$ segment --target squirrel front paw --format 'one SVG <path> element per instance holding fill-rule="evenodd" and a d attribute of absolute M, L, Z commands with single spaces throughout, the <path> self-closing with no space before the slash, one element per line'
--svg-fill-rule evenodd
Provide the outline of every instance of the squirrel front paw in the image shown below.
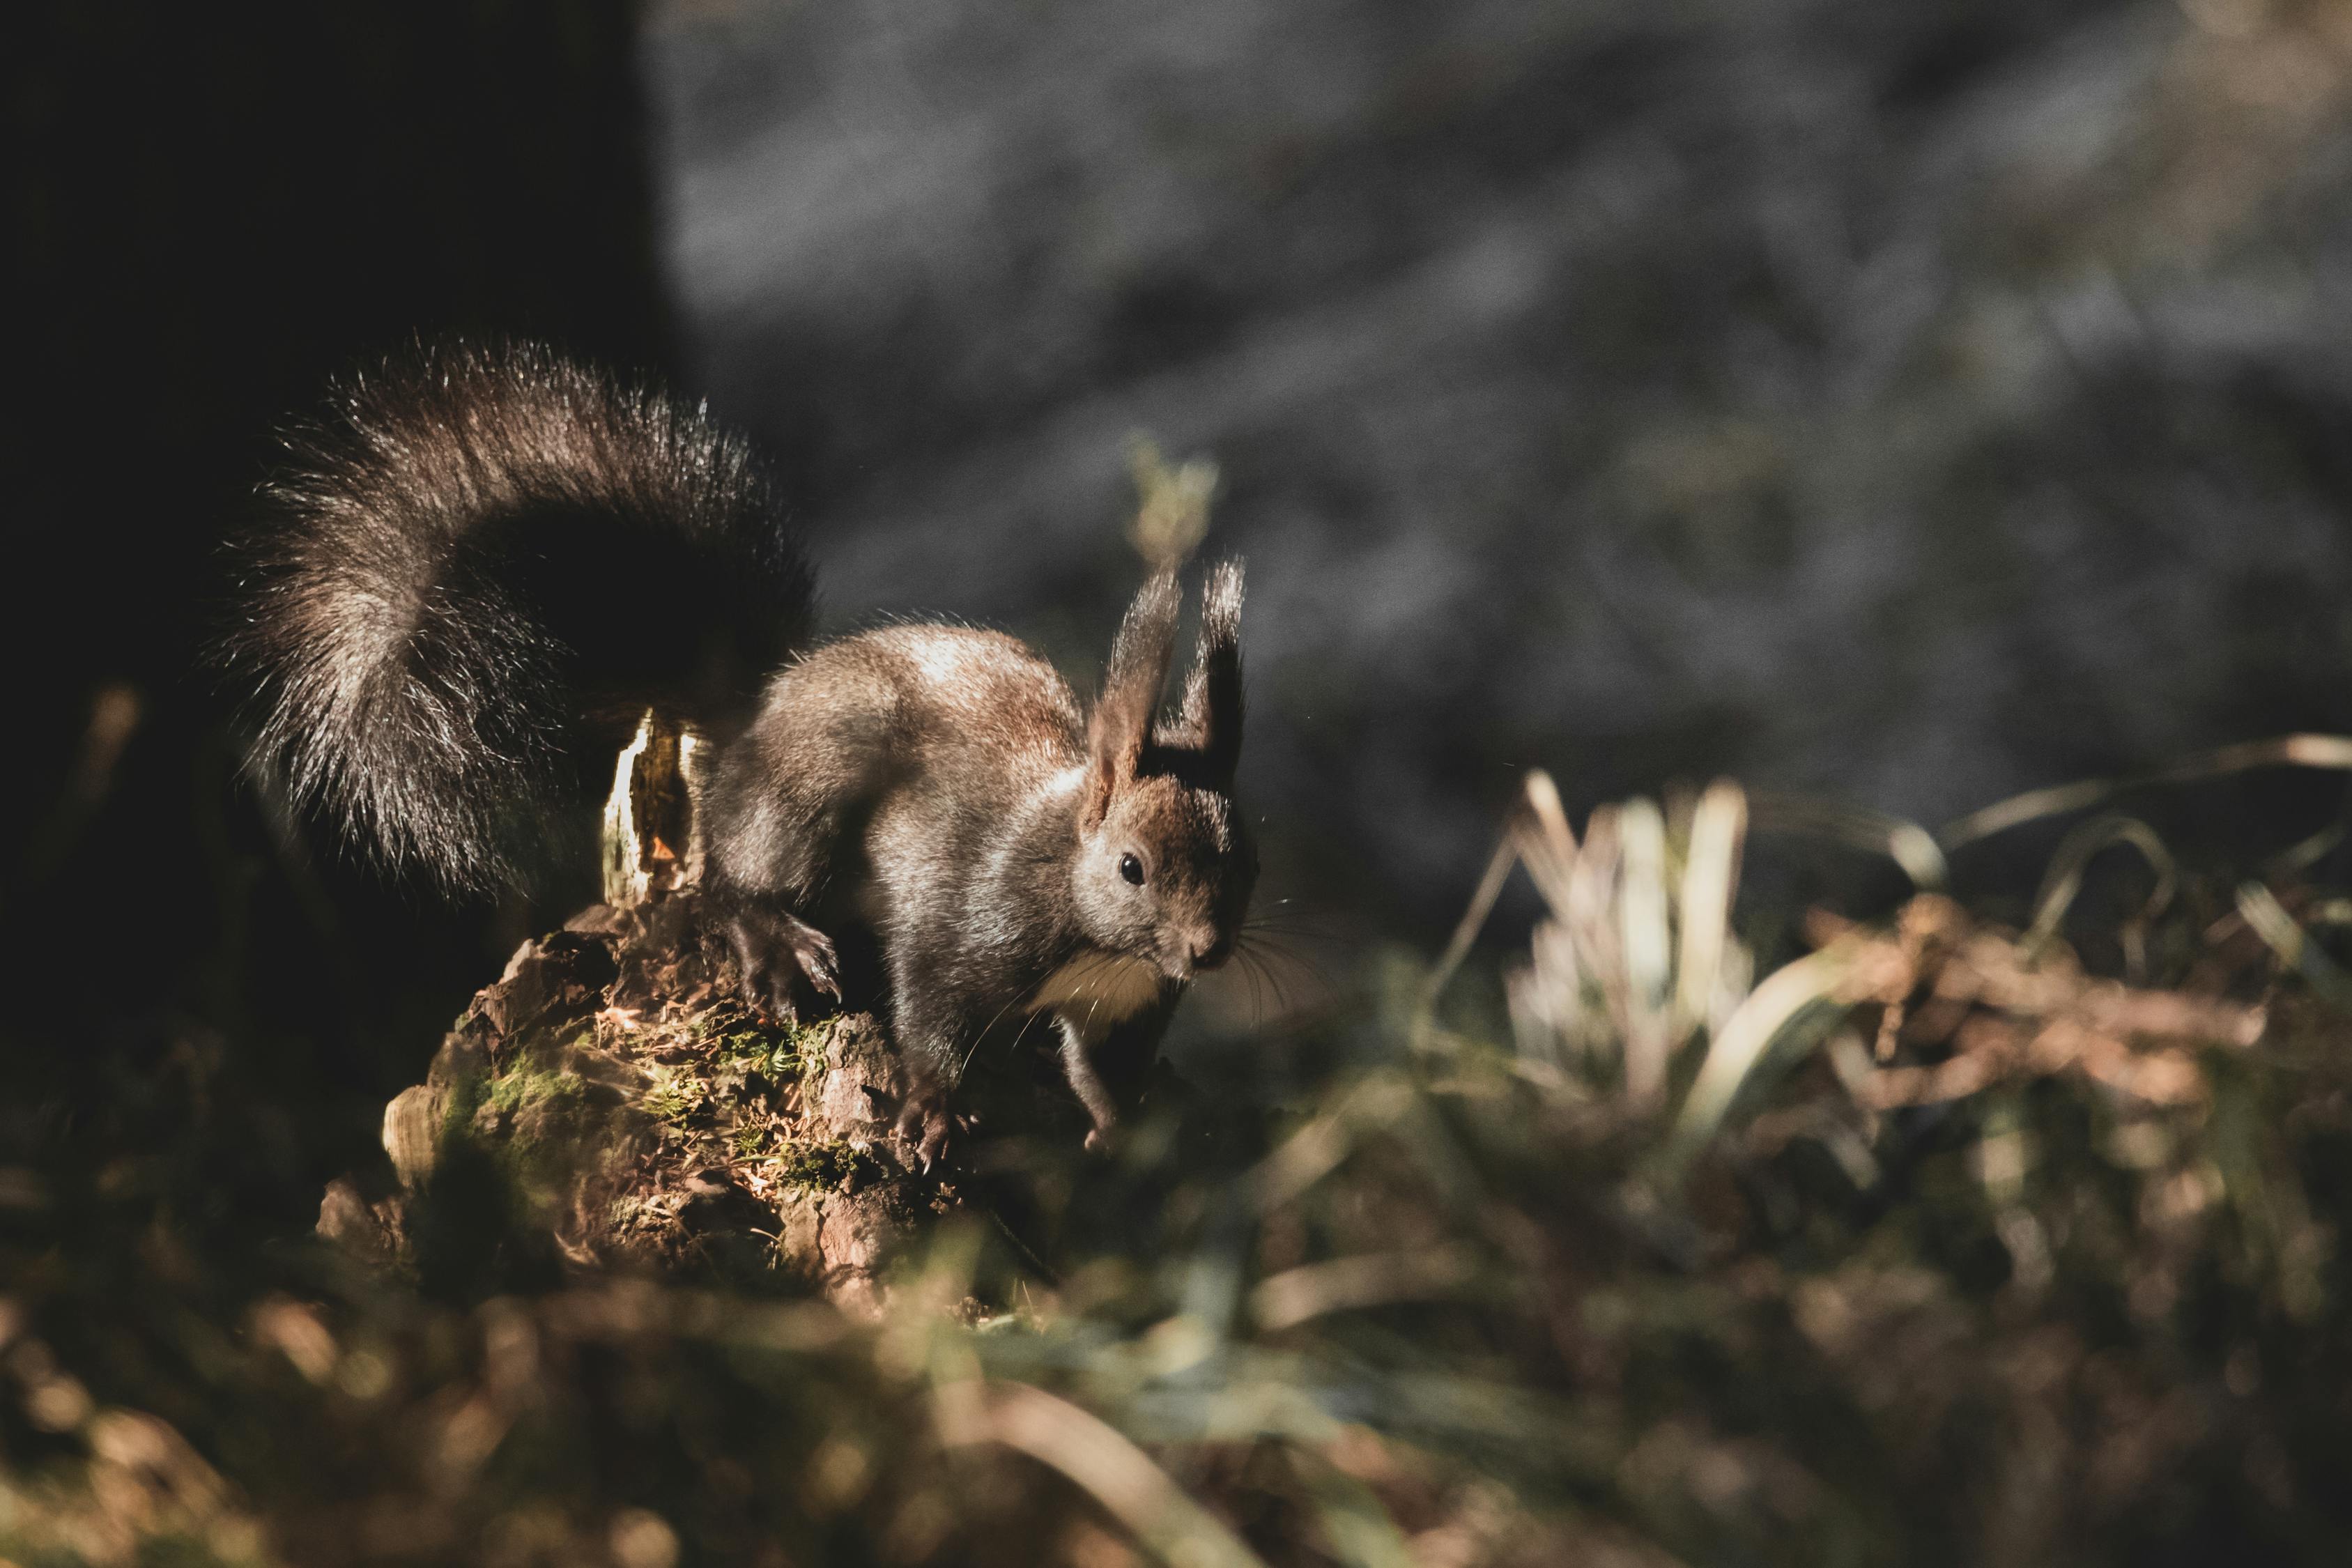
<path fill-rule="evenodd" d="M 920 1171 L 927 1174 L 944 1157 L 954 1126 L 948 1110 L 948 1096 L 945 1088 L 934 1081 L 919 1082 L 908 1092 L 901 1104 L 895 1131 L 913 1148 Z"/>
<path fill-rule="evenodd" d="M 795 976 L 838 1005 L 842 1000 L 837 953 L 830 937 L 784 910 L 765 910 L 737 916 L 730 922 L 739 961 L 745 1001 L 781 1018 L 797 1018 Z"/>

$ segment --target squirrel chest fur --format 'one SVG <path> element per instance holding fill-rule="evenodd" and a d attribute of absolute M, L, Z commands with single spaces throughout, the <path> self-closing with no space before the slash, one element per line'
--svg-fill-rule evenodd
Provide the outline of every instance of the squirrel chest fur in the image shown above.
<path fill-rule="evenodd" d="M 1085 1027 L 1098 1020 L 1104 1026 L 1120 1023 L 1158 1004 L 1162 999 L 1166 982 L 1149 963 L 1120 954 L 1088 952 L 1069 961 L 1048 975 L 1026 1005 L 1030 1014 L 1076 1012 Z"/>
<path fill-rule="evenodd" d="M 898 1122 L 928 1164 L 948 1141 L 950 1099 L 964 1061 L 995 1023 L 1040 1014 L 1054 1019 L 1069 1082 L 1103 1137 L 1118 1116 L 1097 1056 L 1151 1050 L 1189 981 L 1232 953 L 1256 876 L 1255 855 L 1232 795 L 1242 724 L 1238 564 L 1213 568 L 1202 593 L 1196 656 L 1174 713 L 1160 711 L 1182 600 L 1171 571 L 1154 574 L 1126 611 L 1096 700 L 1086 706 L 1047 661 L 1010 636 L 954 626 L 900 625 L 814 643 L 810 576 L 743 447 L 667 399 L 529 348 L 443 349 L 352 381 L 323 418 L 293 437 L 294 466 L 270 489 L 275 522 L 253 546 L 230 657 L 260 689 L 253 767 L 293 803 L 327 806 L 363 845 L 464 891 L 508 881 L 614 716 L 661 706 L 709 740 L 717 755 L 703 793 L 707 904 L 734 947 L 751 1001 L 781 1013 L 842 992 L 843 953 L 834 938 L 853 927 L 878 961 L 890 1024 L 913 1084 Z M 656 645 L 604 612 L 613 581 L 690 610 L 688 632 Z"/>

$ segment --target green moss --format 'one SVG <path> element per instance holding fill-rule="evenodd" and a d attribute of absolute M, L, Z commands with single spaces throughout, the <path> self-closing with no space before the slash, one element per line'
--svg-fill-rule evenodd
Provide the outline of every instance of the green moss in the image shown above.
<path fill-rule="evenodd" d="M 813 1042 L 821 1048 L 821 1037 L 816 1027 L 800 1025 L 770 1026 L 761 1022 L 747 1011 L 730 1007 L 716 1009 L 692 1025 L 691 1038 L 707 1048 L 718 1068 L 758 1072 L 779 1081 L 789 1081 L 804 1074 Z"/>
<path fill-rule="evenodd" d="M 708 1100 L 708 1086 L 691 1073 L 677 1068 L 659 1068 L 642 1101 L 648 1114 L 667 1125 L 679 1126 L 702 1108 Z"/>
<path fill-rule="evenodd" d="M 444 1149 L 453 1141 L 466 1137 L 469 1131 L 473 1117 L 489 1095 L 491 1081 L 488 1074 L 477 1066 L 457 1075 L 453 1080 L 446 1103 L 438 1137 Z"/>
<path fill-rule="evenodd" d="M 584 1100 L 585 1085 L 578 1074 L 565 1069 L 553 1072 L 518 1070 L 489 1084 L 486 1101 L 501 1110 L 511 1113 L 530 1105 L 549 1101 L 573 1103 Z"/>
<path fill-rule="evenodd" d="M 784 1184 L 821 1190 L 843 1188 L 856 1189 L 887 1174 L 883 1166 L 870 1155 L 845 1143 L 805 1142 L 790 1147 L 779 1157 L 774 1167 L 777 1179 Z"/>

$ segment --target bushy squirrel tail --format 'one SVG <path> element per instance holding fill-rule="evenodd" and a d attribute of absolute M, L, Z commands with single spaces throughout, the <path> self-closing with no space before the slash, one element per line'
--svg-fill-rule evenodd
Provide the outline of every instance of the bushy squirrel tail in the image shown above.
<path fill-rule="evenodd" d="M 612 756 L 648 705 L 722 741 L 749 720 L 764 678 L 805 643 L 814 616 L 811 574 L 745 445 L 655 389 L 619 381 L 533 345 L 482 346 L 436 346 L 343 381 L 322 416 L 289 434 L 289 466 L 264 491 L 268 519 L 246 547 L 225 659 L 257 691 L 249 768 L 280 800 L 339 818 L 352 839 L 394 868 L 420 869 L 452 891 L 481 891 L 520 879 L 556 815 Z"/>

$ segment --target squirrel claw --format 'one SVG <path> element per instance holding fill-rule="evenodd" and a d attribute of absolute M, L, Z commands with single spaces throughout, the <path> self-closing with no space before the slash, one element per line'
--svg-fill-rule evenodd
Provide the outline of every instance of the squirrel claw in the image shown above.
<path fill-rule="evenodd" d="M 742 974 L 745 1000 L 778 1020 L 798 1020 L 793 970 L 804 977 L 814 992 L 840 1006 L 844 1003 L 836 949 L 828 936 L 796 917 L 772 910 L 758 916 L 740 916 L 733 921 L 732 935 Z"/>
<path fill-rule="evenodd" d="M 928 1085 L 912 1090 L 903 1101 L 896 1126 L 897 1134 L 913 1146 L 919 1170 L 927 1175 L 942 1161 L 953 1130 L 953 1120 L 947 1111 L 945 1092 Z"/>
<path fill-rule="evenodd" d="M 801 954 L 802 965 L 813 985 L 838 1005 L 844 1000 L 839 983 L 837 964 L 831 941 L 819 935 L 811 950 Z"/>
<path fill-rule="evenodd" d="M 762 967 L 745 973 L 740 992 L 744 1003 L 772 1024 L 792 1024 L 798 1022 L 798 1011 L 792 999 L 789 983 L 772 968 Z"/>

